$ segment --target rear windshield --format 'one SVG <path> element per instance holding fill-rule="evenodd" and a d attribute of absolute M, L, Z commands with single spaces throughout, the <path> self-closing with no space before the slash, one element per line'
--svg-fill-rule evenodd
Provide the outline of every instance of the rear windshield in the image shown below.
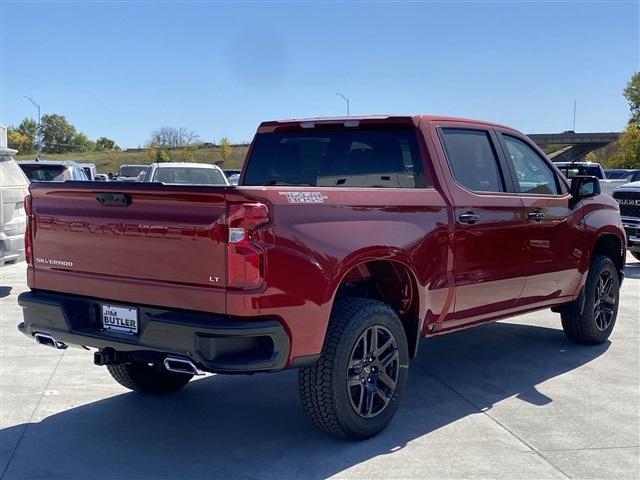
<path fill-rule="evenodd" d="M 222 172 L 213 168 L 165 167 L 161 167 L 156 170 L 152 181 L 157 182 L 176 184 L 220 185 L 226 185 L 226 180 Z"/>
<path fill-rule="evenodd" d="M 266 133 L 257 135 L 247 165 L 243 185 L 290 185 L 328 187 L 372 187 L 409 188 L 424 187 L 426 183 L 417 146 L 415 130 L 378 130 L 374 131 L 358 130 L 284 133 Z"/>
<path fill-rule="evenodd" d="M 117 176 L 128 177 L 136 177 L 142 172 L 144 171 L 149 167 L 143 166 L 123 166 L 118 169 Z"/>
<path fill-rule="evenodd" d="M 575 176 L 594 176 L 598 178 L 602 178 L 602 173 L 600 167 L 597 165 L 571 165 L 567 166 L 558 166 L 559 169 L 566 178 L 571 178 Z"/>
<path fill-rule="evenodd" d="M 64 181 L 71 178 L 71 176 L 66 166 L 62 165 L 21 165 L 20 166 L 30 181 Z"/>

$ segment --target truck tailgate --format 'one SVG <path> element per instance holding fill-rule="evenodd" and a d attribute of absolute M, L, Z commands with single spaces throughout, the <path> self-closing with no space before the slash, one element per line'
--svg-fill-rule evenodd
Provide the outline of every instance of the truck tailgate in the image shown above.
<path fill-rule="evenodd" d="M 225 313 L 225 278 L 226 264 L 225 187 L 189 187 L 110 182 L 103 184 L 80 182 L 66 182 L 61 184 L 35 183 L 31 185 L 32 205 L 34 271 L 30 278 L 31 288 L 76 294 L 124 302 L 221 313 Z"/>

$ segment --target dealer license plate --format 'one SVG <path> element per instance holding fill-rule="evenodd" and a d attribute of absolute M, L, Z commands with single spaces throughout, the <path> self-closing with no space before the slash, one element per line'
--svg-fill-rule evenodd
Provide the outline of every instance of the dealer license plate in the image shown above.
<path fill-rule="evenodd" d="M 102 319 L 103 329 L 111 331 L 134 335 L 138 333 L 138 313 L 136 308 L 132 308 L 112 305 L 102 304 Z"/>

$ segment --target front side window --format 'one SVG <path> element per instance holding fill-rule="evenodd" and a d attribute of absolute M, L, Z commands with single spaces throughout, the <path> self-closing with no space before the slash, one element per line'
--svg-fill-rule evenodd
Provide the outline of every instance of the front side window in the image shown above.
<path fill-rule="evenodd" d="M 254 142 L 243 182 L 244 186 L 271 185 L 286 185 L 324 187 L 363 187 L 410 188 L 425 187 L 425 182 L 420 155 L 418 150 L 415 130 L 337 130 L 333 131 L 322 131 L 258 134 Z"/>
<path fill-rule="evenodd" d="M 464 187 L 475 192 L 504 192 L 505 188 L 501 172 L 498 163 L 497 156 L 495 152 L 488 131 L 479 130 L 452 128 L 444 128 L 441 130 L 443 143 L 452 174 L 457 182 Z"/>
<path fill-rule="evenodd" d="M 524 142 L 514 137 L 507 135 L 502 135 L 510 158 L 516 173 L 519 187 L 521 193 L 532 194 L 558 194 L 558 184 L 555 175 L 547 163 L 529 146 Z"/>

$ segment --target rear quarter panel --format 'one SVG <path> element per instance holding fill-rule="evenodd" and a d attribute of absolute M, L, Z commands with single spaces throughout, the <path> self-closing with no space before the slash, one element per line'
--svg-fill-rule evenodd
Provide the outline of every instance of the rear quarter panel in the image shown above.
<path fill-rule="evenodd" d="M 276 317 L 285 324 L 292 337 L 291 357 L 316 354 L 321 350 L 334 296 L 343 277 L 355 266 L 371 260 L 393 260 L 408 266 L 414 273 L 419 292 L 419 315 L 422 320 L 430 314 L 434 318 L 441 314 L 445 306 L 448 290 L 447 273 L 448 223 L 446 204 L 436 189 L 360 189 L 338 188 L 332 189 L 276 187 L 238 187 L 228 193 L 228 202 L 253 200 L 269 203 L 272 222 L 255 237 L 266 251 L 265 287 L 256 292 L 227 291 L 227 314 L 242 316 L 249 314 Z M 323 203 L 290 203 L 287 192 L 320 192 Z"/>

